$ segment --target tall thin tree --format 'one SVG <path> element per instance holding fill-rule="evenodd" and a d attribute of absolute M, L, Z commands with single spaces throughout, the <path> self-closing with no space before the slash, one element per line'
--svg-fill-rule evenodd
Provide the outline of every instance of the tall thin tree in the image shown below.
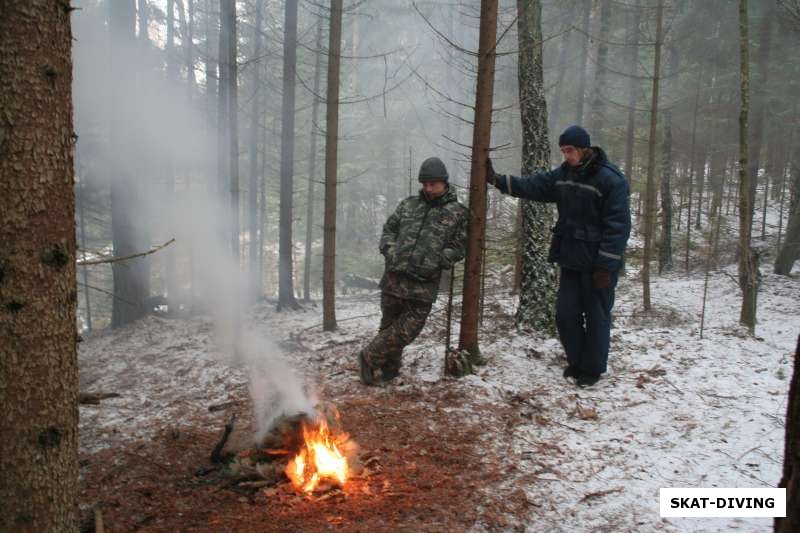
<path fill-rule="evenodd" d="M 227 52 L 228 75 L 227 79 L 228 135 L 229 195 L 229 221 L 232 257 L 238 266 L 240 258 L 240 227 L 239 178 L 238 115 L 238 76 L 237 53 L 238 47 L 236 9 L 236 0 L 226 0 L 225 7 L 225 23 L 227 27 L 226 35 L 228 39 Z"/>
<path fill-rule="evenodd" d="M 659 273 L 673 270 L 672 237 L 673 204 L 672 191 L 673 159 L 672 109 L 668 108 L 663 111 L 663 132 L 661 158 L 660 202 L 661 206 L 661 229 L 658 259 L 658 269 Z M 665 90 L 673 90 L 675 85 L 674 78 L 677 74 L 678 64 L 678 55 L 675 45 L 671 36 L 667 36 L 668 74 L 667 75 L 668 82 L 665 86 Z"/>
<path fill-rule="evenodd" d="M 600 0 L 600 28 L 597 43 L 597 51 L 595 77 L 594 81 L 592 106 L 590 112 L 590 125 L 595 144 L 599 146 L 606 146 L 606 137 L 605 132 L 606 126 L 605 107 L 608 64 L 608 45 L 612 13 L 610 0 Z"/>
<path fill-rule="evenodd" d="M 342 25 L 342 0 L 331 0 L 328 56 L 326 122 L 325 175 L 325 198 L 323 230 L 323 329 L 328 332 L 337 328 L 335 310 L 336 205 L 337 179 L 340 65 Z"/>
<path fill-rule="evenodd" d="M 755 192 L 758 179 L 764 137 L 765 119 L 768 104 L 767 93 L 769 78 L 771 45 L 772 41 L 772 26 L 775 10 L 774 11 L 775 2 L 765 2 L 762 17 L 758 47 L 757 66 L 758 81 L 756 84 L 757 90 L 754 95 L 754 103 L 752 127 L 749 133 L 750 138 L 749 142 L 748 173 L 752 177 L 751 190 L 751 200 L 755 208 Z M 761 228 L 761 239 L 766 239 L 766 221 L 768 206 L 769 175 L 765 174 L 763 179 L 764 189 Z"/>
<path fill-rule="evenodd" d="M 293 277 L 293 243 L 292 236 L 293 214 L 293 183 L 295 116 L 296 57 L 297 43 L 297 2 L 287 1 L 285 5 L 283 55 L 283 78 L 281 138 L 280 185 L 279 227 L 279 288 L 278 309 L 297 309 L 299 306 L 295 299 Z"/>
<path fill-rule="evenodd" d="M 482 269 L 482 254 L 484 243 L 484 227 L 486 223 L 486 164 L 491 143 L 491 121 L 494 84 L 498 3 L 497 0 L 481 0 L 477 76 L 471 164 L 468 231 L 464 272 L 462 313 L 459 343 L 459 350 L 465 350 L 475 357 L 479 356 L 478 331 L 480 291 L 480 281 Z"/>
<path fill-rule="evenodd" d="M 635 131 L 636 105 L 639 94 L 639 80 L 638 76 L 639 54 L 639 35 L 641 20 L 640 0 L 636 0 L 633 7 L 633 22 L 627 30 L 626 39 L 629 55 L 627 59 L 630 70 L 628 81 L 628 102 L 625 145 L 625 156 L 624 173 L 627 179 L 632 183 L 634 172 Z"/>
<path fill-rule="evenodd" d="M 590 37 L 589 32 L 590 26 L 591 4 L 591 0 L 581 4 L 583 21 L 580 36 L 582 42 L 580 68 L 578 75 L 578 85 L 576 98 L 577 102 L 576 124 L 582 124 L 584 119 L 584 109 L 586 90 L 586 80 L 589 58 L 589 47 Z"/>
<path fill-rule="evenodd" d="M 317 24 L 316 46 L 315 51 L 316 56 L 313 92 L 312 96 L 313 100 L 312 108 L 309 156 L 309 163 L 307 193 L 305 249 L 303 285 L 303 298 L 306 302 L 310 301 L 310 290 L 313 218 L 314 210 L 317 153 L 318 119 L 320 101 L 318 97 L 320 89 L 322 64 L 323 25 L 321 17 Z"/>
<path fill-rule="evenodd" d="M 751 246 L 753 207 L 754 198 L 751 194 L 751 180 L 756 179 L 748 172 L 748 119 L 750 100 L 749 47 L 748 26 L 748 0 L 739 0 L 740 56 L 740 104 L 739 127 L 739 281 L 742 292 L 742 304 L 740 316 L 740 323 L 746 326 L 751 334 L 755 333 L 758 282 L 757 257 Z"/>
<path fill-rule="evenodd" d="M 262 274 L 259 268 L 259 223 L 258 218 L 259 210 L 258 206 L 259 192 L 259 149 L 258 142 L 260 130 L 261 116 L 260 106 L 262 93 L 261 80 L 261 45 L 263 0 L 256 0 L 256 12 L 253 30 L 253 41 L 252 56 L 253 64 L 252 87 L 253 93 L 251 107 L 248 156 L 249 163 L 248 207 L 249 255 L 249 292 L 254 297 L 260 296 L 262 288 Z"/>
<path fill-rule="evenodd" d="M 131 169 L 137 157 L 132 151 L 129 140 L 124 136 L 125 126 L 120 110 L 127 102 L 119 101 L 113 102 L 109 120 L 109 165 L 108 172 L 112 174 L 111 183 L 112 238 L 115 255 L 119 257 L 131 255 L 144 251 L 150 246 L 148 233 L 141 215 L 142 190 L 145 186 L 140 176 L 133 176 Z M 108 4 L 109 27 L 112 58 L 109 67 L 112 99 L 119 98 L 135 85 L 134 67 L 129 64 L 136 60 L 137 43 L 135 33 L 136 17 L 134 0 L 119 0 Z M 123 262 L 117 262 L 112 265 L 113 278 L 112 327 L 121 327 L 143 316 L 146 312 L 145 300 L 150 296 L 150 264 L 148 256 Z"/>
<path fill-rule="evenodd" d="M 663 0 L 658 0 L 656 15 L 656 34 L 653 75 L 651 99 L 651 109 L 648 154 L 648 161 L 646 191 L 646 200 L 644 210 L 644 251 L 641 275 L 643 286 L 643 309 L 648 312 L 651 308 L 650 281 L 650 265 L 655 234 L 656 202 L 655 173 L 655 166 L 658 114 L 658 106 L 661 60 L 661 51 L 663 36 Z"/>
<path fill-rule="evenodd" d="M 76 341 L 76 248 L 73 161 L 74 141 L 72 107 L 72 41 L 69 5 L 36 0 L 0 3 L 0 167 L 0 354 L 0 531 L 78 531 L 78 371 Z"/>

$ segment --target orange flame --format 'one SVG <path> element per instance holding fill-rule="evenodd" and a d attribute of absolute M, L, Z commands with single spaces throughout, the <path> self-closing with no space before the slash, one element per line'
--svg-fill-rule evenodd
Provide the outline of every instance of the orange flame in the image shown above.
<path fill-rule="evenodd" d="M 285 472 L 295 488 L 307 493 L 313 492 L 322 481 L 329 481 L 343 487 L 348 477 L 349 469 L 347 458 L 340 450 L 340 446 L 349 439 L 346 432 L 333 436 L 324 417 L 318 416 L 316 422 L 310 428 L 303 422 L 304 444 L 299 453 L 288 462 Z"/>

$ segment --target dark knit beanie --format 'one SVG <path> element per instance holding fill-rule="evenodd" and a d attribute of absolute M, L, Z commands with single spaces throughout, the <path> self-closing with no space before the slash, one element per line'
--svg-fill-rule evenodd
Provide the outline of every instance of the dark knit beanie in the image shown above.
<path fill-rule="evenodd" d="M 447 183 L 449 178 L 447 170 L 443 162 L 437 157 L 432 157 L 425 160 L 420 167 L 418 179 L 421 182 L 443 181 Z"/>
<path fill-rule="evenodd" d="M 591 146 L 590 137 L 587 131 L 578 125 L 574 125 L 567 128 L 559 137 L 559 146 L 563 146 L 567 145 L 579 148 L 587 148 Z"/>

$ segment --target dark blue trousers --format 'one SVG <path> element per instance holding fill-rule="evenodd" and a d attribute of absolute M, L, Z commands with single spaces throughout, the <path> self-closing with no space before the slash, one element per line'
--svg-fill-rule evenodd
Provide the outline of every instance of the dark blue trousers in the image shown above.
<path fill-rule="evenodd" d="M 611 276 L 611 287 L 604 289 L 593 288 L 591 272 L 581 272 L 562 268 L 556 306 L 556 323 L 560 339 L 567 355 L 568 364 L 587 374 L 599 375 L 606 372 L 610 340 L 611 312 L 614 302 L 614 295 L 618 277 L 615 271 Z"/>

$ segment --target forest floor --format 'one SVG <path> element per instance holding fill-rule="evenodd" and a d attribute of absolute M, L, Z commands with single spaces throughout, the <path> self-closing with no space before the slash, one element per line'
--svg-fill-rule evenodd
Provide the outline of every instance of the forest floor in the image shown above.
<path fill-rule="evenodd" d="M 581 390 L 561 376 L 565 358 L 557 340 L 517 331 L 513 325 L 514 298 L 500 290 L 488 298 L 480 345 L 490 364 L 460 380 L 442 378 L 445 328 L 442 297 L 420 338 L 406 350 L 400 378 L 386 387 L 364 387 L 358 382 L 356 352 L 376 331 L 380 316 L 378 293 L 337 297 L 338 331 L 322 332 L 320 307 L 309 303 L 302 311 L 275 313 L 274 302 L 256 304 L 245 319 L 245 329 L 273 340 L 260 346 L 265 361 L 279 361 L 294 369 L 310 395 L 338 406 L 344 426 L 371 467 L 340 491 L 316 496 L 297 496 L 287 485 L 251 492 L 229 485 L 208 459 L 232 413 L 257 425 L 250 392 L 283 377 L 269 374 L 271 366 L 233 362 L 216 344 L 212 320 L 149 317 L 125 329 L 89 334 L 80 346 L 81 391 L 120 393 L 96 405 L 80 406 L 81 509 L 88 530 L 95 510 L 101 511 L 107 531 L 435 531 L 492 530 L 545 531 L 771 531 L 772 519 L 659 518 L 659 487 L 775 487 L 781 474 L 787 394 L 793 350 L 800 327 L 800 276 L 779 277 L 764 270 L 758 305 L 759 324 L 754 338 L 737 325 L 741 298 L 732 268 L 711 275 L 703 338 L 699 334 L 703 276 L 674 274 L 653 279 L 654 312 L 645 315 L 641 308 L 641 283 L 624 277 L 618 289 L 609 373 L 595 386 Z"/>

